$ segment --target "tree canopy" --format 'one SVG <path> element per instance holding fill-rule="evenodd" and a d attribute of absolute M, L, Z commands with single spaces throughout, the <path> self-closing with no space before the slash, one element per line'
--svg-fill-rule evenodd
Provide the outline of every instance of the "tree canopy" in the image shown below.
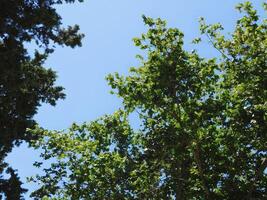
<path fill-rule="evenodd" d="M 242 14 L 229 38 L 219 32 L 224 28 L 219 24 L 207 25 L 204 20 L 200 20 L 200 30 L 209 40 L 213 47 L 221 53 L 220 58 L 207 59 L 199 56 L 197 51 L 189 52 L 183 49 L 183 33 L 175 28 L 167 28 L 165 21 L 144 16 L 143 19 L 149 30 L 139 38 L 134 39 L 135 45 L 145 50 L 147 54 L 145 58 L 139 55 L 141 66 L 137 68 L 131 68 L 129 76 L 110 75 L 106 78 L 113 90 L 123 101 L 123 107 L 112 115 L 107 115 L 95 121 L 79 125 L 75 124 L 67 131 L 50 131 L 37 127 L 31 130 L 31 134 L 37 135 L 40 139 L 31 141 L 33 147 L 42 149 L 41 157 L 51 162 L 50 167 L 44 169 L 44 174 L 29 179 L 42 185 L 31 195 L 37 199 L 176 199 L 267 199 L 266 192 L 267 178 L 266 174 L 267 158 L 266 112 L 267 108 L 266 76 L 267 20 L 260 18 L 250 2 L 238 4 L 237 8 Z M 140 126 L 137 130 L 132 128 L 128 118 L 133 111 L 139 114 Z M 36 162 L 35 167 L 42 167 L 43 162 Z M 267 10 L 266 2 L 263 9 Z M 201 42 L 198 38 L 194 42 Z"/>
<path fill-rule="evenodd" d="M 63 45 L 73 47 L 81 45 L 82 34 L 78 33 L 79 29 L 77 25 L 64 28 L 62 25 L 61 19 L 54 6 L 64 2 L 73 4 L 74 0 L 1 0 L 0 3 L 0 194 L 4 194 L 9 199 L 19 199 L 21 194 L 24 190 L 20 188 L 21 183 L 18 178 L 14 170 L 9 167 L 4 163 L 4 159 L 11 150 L 14 145 L 18 145 L 22 141 L 29 141 L 33 137 L 26 133 L 26 128 L 33 127 L 35 123 L 33 117 L 42 102 L 55 105 L 57 100 L 64 98 L 63 87 L 59 86 L 55 86 L 56 74 L 52 69 L 43 67 L 44 62 L 49 54 L 53 52 L 54 47 L 53 44 Z M 31 56 L 26 47 L 27 43 L 36 44 L 35 54 Z M 5 168 L 7 173 L 11 175 L 11 179 L 7 180 L 2 178 Z"/>

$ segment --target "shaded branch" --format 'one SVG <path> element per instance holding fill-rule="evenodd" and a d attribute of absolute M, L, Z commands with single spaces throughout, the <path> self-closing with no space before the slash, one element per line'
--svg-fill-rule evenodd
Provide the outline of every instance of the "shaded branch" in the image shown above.
<path fill-rule="evenodd" d="M 200 148 L 198 143 L 196 141 L 196 148 L 194 152 L 195 153 L 194 155 L 197 166 L 199 173 L 202 183 L 203 188 L 205 192 L 206 198 L 206 199 L 210 199 L 210 191 L 208 187 L 208 185 L 205 180 L 203 168 L 202 161 L 200 155 Z"/>
<path fill-rule="evenodd" d="M 252 181 L 251 186 L 248 193 L 248 199 L 252 199 L 252 194 L 256 184 L 260 177 L 263 175 L 264 171 L 267 167 L 267 158 L 264 158 L 258 168 L 255 173 L 255 178 L 253 182 Z"/>

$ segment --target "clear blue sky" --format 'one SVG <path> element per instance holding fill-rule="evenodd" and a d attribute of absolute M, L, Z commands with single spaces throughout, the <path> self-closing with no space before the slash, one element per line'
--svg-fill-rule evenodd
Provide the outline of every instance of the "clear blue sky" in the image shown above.
<path fill-rule="evenodd" d="M 56 107 L 44 105 L 40 108 L 38 114 L 34 117 L 40 125 L 48 129 L 64 129 L 70 126 L 74 122 L 79 123 L 92 120 L 104 114 L 108 114 L 114 112 L 120 105 L 120 99 L 108 93 L 110 89 L 105 80 L 105 76 L 110 73 L 116 72 L 127 74 L 129 67 L 138 65 L 135 55 L 141 52 L 133 45 L 132 38 L 138 36 L 146 30 L 141 19 L 142 14 L 156 18 L 158 17 L 167 20 L 169 27 L 177 27 L 185 33 L 185 49 L 193 48 L 190 43 L 193 38 L 199 36 L 198 25 L 198 18 L 202 16 L 205 17 L 208 23 L 221 22 L 228 33 L 233 29 L 235 20 L 240 16 L 234 7 L 241 0 L 126 0 L 85 0 L 85 3 L 80 3 L 63 5 L 58 7 L 58 11 L 62 16 L 64 25 L 68 25 L 79 24 L 82 32 L 86 35 L 83 41 L 83 47 L 74 49 L 57 47 L 55 53 L 46 61 L 46 66 L 51 67 L 57 72 L 58 76 L 57 84 L 64 86 L 67 97 L 64 101 L 59 101 Z M 32 167 L 32 163 L 38 158 L 38 153 L 30 149 L 25 144 L 20 147 L 14 149 L 7 159 L 13 167 L 17 169 L 24 182 L 26 176 L 33 175 L 39 171 Z M 210 44 L 206 42 L 201 46 L 200 51 L 203 56 L 209 56 L 217 54 L 211 50 Z M 257 8 L 265 1 L 263 0 L 252 1 Z M 24 186 L 31 190 L 35 187 L 31 184 L 25 184 Z M 30 199 L 27 195 L 25 199 Z"/>

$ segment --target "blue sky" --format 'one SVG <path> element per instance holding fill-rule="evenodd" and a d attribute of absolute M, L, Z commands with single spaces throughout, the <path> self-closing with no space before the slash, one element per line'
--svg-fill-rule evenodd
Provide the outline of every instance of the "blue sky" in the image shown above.
<path fill-rule="evenodd" d="M 79 123 L 92 120 L 104 114 L 109 114 L 114 112 L 120 105 L 120 100 L 109 93 L 110 89 L 105 80 L 105 76 L 110 73 L 118 72 L 126 75 L 129 67 L 138 66 L 138 62 L 134 56 L 141 52 L 133 45 L 132 38 L 138 36 L 146 30 L 141 18 L 142 14 L 155 18 L 159 17 L 166 20 L 169 27 L 177 27 L 185 33 L 185 48 L 189 50 L 194 48 L 191 44 L 192 39 L 199 36 L 198 25 L 198 18 L 202 16 L 205 17 L 208 23 L 213 23 L 220 22 L 224 25 L 226 33 L 233 30 L 234 23 L 240 16 L 234 8 L 240 0 L 147 0 L 85 0 L 84 3 L 69 4 L 60 6 L 57 8 L 63 19 L 63 25 L 70 25 L 79 24 L 82 32 L 85 34 L 82 47 L 76 49 L 57 47 L 55 53 L 47 60 L 46 65 L 56 71 L 58 75 L 58 79 L 57 84 L 64 86 L 67 97 L 64 101 L 59 101 L 56 107 L 44 105 L 40 108 L 35 118 L 40 125 L 48 129 L 65 129 L 75 122 Z M 33 175 L 39 171 L 32 167 L 32 163 L 38 158 L 38 152 L 28 149 L 24 143 L 21 147 L 14 149 L 7 159 L 13 167 L 17 169 L 24 182 L 26 176 Z M 199 52 L 204 56 L 209 57 L 216 54 L 212 49 L 208 42 L 204 42 L 200 47 Z M 264 1 L 262 0 L 254 0 L 253 3 L 258 9 Z M 30 191 L 36 187 L 32 184 L 24 184 Z M 25 199 L 30 199 L 27 195 Z"/>

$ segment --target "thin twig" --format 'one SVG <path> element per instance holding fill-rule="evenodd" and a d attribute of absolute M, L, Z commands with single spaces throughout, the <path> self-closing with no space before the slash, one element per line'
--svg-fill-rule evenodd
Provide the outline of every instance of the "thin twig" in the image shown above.
<path fill-rule="evenodd" d="M 222 51 L 222 50 L 218 48 L 212 39 L 209 34 L 206 33 L 205 35 L 206 35 L 209 41 L 216 50 L 220 53 L 226 58 L 229 60 L 231 59 Z"/>

